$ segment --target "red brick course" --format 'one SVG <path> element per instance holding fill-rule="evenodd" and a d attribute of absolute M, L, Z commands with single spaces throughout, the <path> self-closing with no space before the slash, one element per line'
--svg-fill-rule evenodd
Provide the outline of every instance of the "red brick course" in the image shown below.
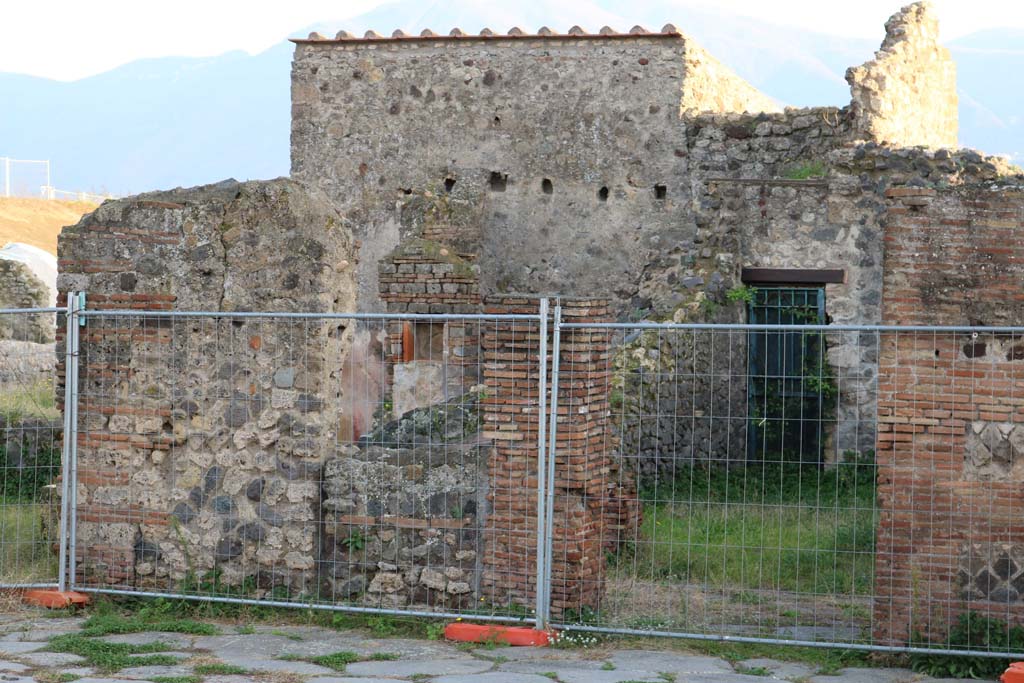
<path fill-rule="evenodd" d="M 982 481 L 971 460 L 969 433 L 991 422 L 1008 430 L 1024 421 L 1024 354 L 1014 353 L 1024 342 L 1019 336 L 992 334 L 904 332 L 880 335 L 877 463 L 881 517 L 878 529 L 875 586 L 875 638 L 878 643 L 898 645 L 920 639 L 943 640 L 958 614 L 970 609 L 1004 621 L 1024 622 L 1024 602 L 1017 590 L 979 591 L 977 577 L 1024 540 L 1020 476 L 1001 476 Z M 883 323 L 898 325 L 1024 325 L 1024 192 L 985 187 L 963 187 L 941 190 L 896 186 L 885 193 L 890 202 L 885 227 Z M 1012 568 L 999 584 L 1019 573 Z"/>

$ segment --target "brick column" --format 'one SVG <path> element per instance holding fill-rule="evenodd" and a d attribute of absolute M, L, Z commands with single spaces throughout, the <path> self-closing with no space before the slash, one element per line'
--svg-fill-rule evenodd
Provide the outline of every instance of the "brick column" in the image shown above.
<path fill-rule="evenodd" d="M 897 645 L 945 640 L 959 615 L 967 611 L 1004 622 L 1024 623 L 1024 527 L 1021 523 L 1021 484 L 1024 474 L 1024 339 L 1019 334 L 908 333 L 880 335 L 877 462 L 880 517 L 876 552 L 874 638 L 877 643 Z M 1024 321 L 1024 244 L 1019 237 L 1024 226 L 1024 191 L 1004 188 L 960 186 L 941 191 L 918 187 L 894 187 L 886 193 L 890 201 L 885 230 L 883 323 L 902 325 L 1021 325 Z"/>
<path fill-rule="evenodd" d="M 609 365 L 609 330 L 594 329 L 564 330 L 561 337 L 557 422 L 552 560 L 552 613 L 569 618 L 599 606 L 604 588 L 605 549 L 616 546 L 625 530 L 638 522 L 639 506 L 632 480 L 619 470 L 616 454 L 618 444 L 609 421 L 610 370 Z M 536 560 L 537 438 L 539 399 L 539 331 L 534 323 L 500 322 L 488 325 L 483 332 L 484 376 L 488 394 L 484 409 L 485 435 L 494 441 L 490 464 L 492 510 L 488 521 L 483 594 L 498 604 L 533 605 Z M 605 300 L 562 300 L 564 322 L 597 322 L 610 320 L 610 311 Z M 487 313 L 537 313 L 537 298 L 504 296 L 488 298 L 484 307 Z M 548 408 L 556 407 L 549 396 Z"/>

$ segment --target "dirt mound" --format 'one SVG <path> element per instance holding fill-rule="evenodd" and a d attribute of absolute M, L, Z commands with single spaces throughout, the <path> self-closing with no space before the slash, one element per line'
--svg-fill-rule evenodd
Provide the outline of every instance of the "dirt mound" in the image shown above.
<path fill-rule="evenodd" d="M 19 242 L 38 247 L 56 256 L 57 237 L 63 227 L 77 223 L 82 215 L 95 209 L 96 205 L 88 202 L 51 200 L 20 198 L 0 198 L 0 247 L 9 242 Z"/>

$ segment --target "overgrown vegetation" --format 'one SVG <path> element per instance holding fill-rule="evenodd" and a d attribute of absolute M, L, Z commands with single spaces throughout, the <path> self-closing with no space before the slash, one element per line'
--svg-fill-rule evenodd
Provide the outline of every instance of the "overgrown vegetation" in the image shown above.
<path fill-rule="evenodd" d="M 109 642 L 77 633 L 56 636 L 49 641 L 48 651 L 75 654 L 84 658 L 87 664 L 103 672 L 113 672 L 129 666 L 173 665 L 179 661 L 176 657 L 159 653 L 173 650 L 169 644 L 160 642 L 138 645 L 133 645 Z"/>
<path fill-rule="evenodd" d="M 39 500 L 45 486 L 55 483 L 59 474 L 61 465 L 61 453 L 58 447 L 41 448 L 34 453 L 13 451 L 0 445 L 0 497 L 5 503 L 16 502 L 21 503 Z"/>
<path fill-rule="evenodd" d="M 43 503 L 37 503 L 14 499 L 2 498 L 0 502 L 0 527 L 3 531 L 3 542 L 0 546 L 0 581 L 7 583 L 17 583 L 44 580 L 50 580 L 57 572 L 57 555 L 51 550 L 50 543 L 55 539 L 48 539 L 44 533 L 43 524 L 44 516 L 56 515 L 56 510 Z"/>
<path fill-rule="evenodd" d="M 137 613 L 129 616 L 107 611 L 94 614 L 83 624 L 80 634 L 89 637 L 98 637 L 108 635 L 136 633 L 149 631 L 200 635 L 217 635 L 220 631 L 217 627 L 211 624 L 187 618 L 170 618 L 159 611 L 142 608 Z"/>
<path fill-rule="evenodd" d="M 113 672 L 129 666 L 172 665 L 178 662 L 176 657 L 160 654 L 173 649 L 173 644 L 160 642 L 137 645 L 105 642 L 102 636 L 150 631 L 202 635 L 217 635 L 220 631 L 215 625 L 186 618 L 171 616 L 164 601 L 153 601 L 148 604 L 139 602 L 139 608 L 131 613 L 123 613 L 113 607 L 113 603 L 104 601 L 98 604 L 98 608 L 86 621 L 79 632 L 57 636 L 51 639 L 47 649 L 53 652 L 63 652 L 75 654 L 85 658 L 88 664 L 104 672 Z"/>
<path fill-rule="evenodd" d="M 776 590 L 837 594 L 871 594 L 873 583 L 873 556 L 877 518 L 875 507 L 875 468 L 872 456 L 856 457 L 849 453 L 847 460 L 830 468 L 792 463 L 765 463 L 736 467 L 700 463 L 680 466 L 676 478 L 651 483 L 643 489 L 644 519 L 639 539 L 615 559 L 640 578 L 698 583 L 717 588 Z"/>
<path fill-rule="evenodd" d="M 958 649 L 997 652 L 1024 652 L 1024 626 L 1009 626 L 1002 620 L 983 616 L 973 612 L 965 612 L 959 616 L 949 632 L 948 638 L 935 643 L 936 647 L 947 649 Z M 959 678 L 992 679 L 1003 673 L 1009 665 L 1009 659 L 995 657 L 918 654 L 911 655 L 911 664 L 914 671 L 938 678 Z M 921 642 L 926 640 L 918 635 L 914 640 Z"/>
<path fill-rule="evenodd" d="M 42 379 L 29 384 L 5 385 L 0 391 L 0 419 L 8 424 L 17 422 L 26 419 L 56 420 L 61 416 L 55 404 L 55 394 L 52 382 Z"/>
<path fill-rule="evenodd" d="M 804 180 L 823 177 L 827 174 L 827 167 L 822 161 L 816 160 L 811 160 L 795 164 L 784 170 L 782 176 L 783 178 L 793 180 Z"/>
<path fill-rule="evenodd" d="M 236 665 L 217 662 L 209 663 L 196 664 L 193 668 L 195 673 L 202 676 L 209 675 L 244 675 L 249 672 L 246 668 Z"/>

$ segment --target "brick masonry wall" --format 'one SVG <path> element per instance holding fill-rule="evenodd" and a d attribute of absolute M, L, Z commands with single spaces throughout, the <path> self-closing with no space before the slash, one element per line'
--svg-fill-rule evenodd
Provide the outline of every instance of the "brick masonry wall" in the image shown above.
<path fill-rule="evenodd" d="M 1013 623 L 1024 622 L 1024 527 L 1020 520 L 1021 462 L 1024 456 L 1024 339 L 1020 335 L 931 333 L 880 336 L 877 462 L 881 516 L 877 541 L 874 636 L 882 644 L 901 644 L 919 636 L 942 641 L 958 614 L 968 610 Z M 1024 325 L 1024 271 L 1024 185 L 1007 182 L 946 187 L 894 186 L 886 191 L 883 323 L 902 325 Z"/>
<path fill-rule="evenodd" d="M 609 332 L 576 330 L 563 332 L 557 425 L 552 564 L 552 611 L 559 616 L 599 608 L 604 590 L 605 551 L 631 535 L 639 520 L 639 504 L 631 477 L 619 467 L 616 441 L 609 420 Z M 539 334 L 512 322 L 489 327 L 483 337 L 485 398 L 483 415 L 485 434 L 494 444 L 490 460 L 491 513 L 488 519 L 484 560 L 483 594 L 494 603 L 532 606 L 535 596 L 537 525 L 537 440 L 539 400 L 538 368 Z M 565 322 L 596 322 L 610 319 L 606 300 L 562 301 Z M 536 313 L 536 298 L 510 296 L 487 298 L 484 311 L 488 313 Z"/>

